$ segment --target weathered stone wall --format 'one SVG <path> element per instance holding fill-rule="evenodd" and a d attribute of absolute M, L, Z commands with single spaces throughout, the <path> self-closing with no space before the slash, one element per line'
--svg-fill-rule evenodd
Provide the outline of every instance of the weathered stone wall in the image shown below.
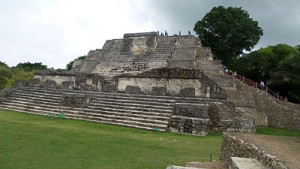
<path fill-rule="evenodd" d="M 225 90 L 227 94 L 227 100 L 235 104 L 236 110 L 249 116 L 254 118 L 256 126 L 271 126 L 288 128 L 289 129 L 300 130 L 300 105 L 298 104 L 288 103 L 277 99 L 267 93 L 256 88 L 250 86 L 238 80 L 231 76 L 224 75 L 223 71 L 223 67 L 221 62 L 217 60 L 212 60 L 201 57 L 197 57 L 196 67 L 202 71 L 211 79 L 218 84 L 221 88 Z M 197 53 L 201 53 L 201 49 L 198 49 Z"/>
<path fill-rule="evenodd" d="M 246 114 L 241 113 L 236 111 L 236 109 L 233 103 L 232 102 L 224 101 L 220 101 L 216 102 L 210 102 L 209 105 L 208 114 L 208 118 L 210 119 L 208 127 L 209 127 L 209 131 L 222 131 L 233 132 L 254 133 L 255 131 L 255 123 L 254 119 Z"/>
<path fill-rule="evenodd" d="M 176 43 L 175 46 L 175 48 L 169 61 L 169 67 L 172 68 L 194 68 L 195 66 L 196 47 L 195 44 L 195 37 L 193 36 L 187 36 L 184 38 L 179 38 Z"/>
<path fill-rule="evenodd" d="M 253 99 L 255 108 L 257 109 L 257 117 L 261 116 L 259 120 L 265 120 L 268 125 L 271 126 L 296 130 L 300 131 L 300 106 L 299 104 L 295 104 L 288 102 L 282 101 L 277 99 L 266 92 L 256 88 L 246 85 L 242 82 L 238 80 L 236 80 L 236 84 L 238 89 L 247 91 L 253 95 Z M 262 117 L 266 117 L 266 119 L 264 118 Z"/>
<path fill-rule="evenodd" d="M 267 116 L 268 125 L 282 128 L 286 128 L 300 131 L 300 105 L 298 104 L 294 104 L 292 103 L 279 100 L 262 91 L 259 91 L 254 95 L 256 99 L 256 103 L 257 111 L 260 112 L 265 113 Z"/>
<path fill-rule="evenodd" d="M 196 55 L 199 59 L 202 54 L 204 58 L 211 59 L 212 57 L 210 48 L 203 48 L 201 45 L 201 41 L 193 36 L 176 36 L 160 37 L 154 32 L 143 33 L 125 34 L 123 39 L 115 39 L 106 41 L 102 49 L 91 50 L 88 54 L 86 59 L 82 61 L 75 61 L 73 65 L 72 70 L 88 73 L 95 73 L 111 77 L 123 74 L 136 74 L 153 69 L 164 67 L 175 68 L 195 68 Z"/>
<path fill-rule="evenodd" d="M 7 87 L 3 89 L 0 91 L 0 103 L 7 99 L 7 97 L 11 95 L 15 90 L 15 88 L 11 87 Z"/>
<path fill-rule="evenodd" d="M 118 81 L 118 91 L 120 92 L 124 92 L 131 93 L 129 90 L 134 88 L 132 87 L 138 88 L 140 89 L 140 93 L 157 95 L 156 94 L 158 89 L 162 89 L 161 90 L 165 91 L 165 95 L 180 96 L 200 97 L 204 97 L 209 96 L 209 93 L 205 93 L 201 88 L 202 85 L 200 81 L 196 79 L 171 79 L 163 78 L 159 79 L 153 78 L 130 78 L 120 77 Z M 189 92 L 189 90 L 193 90 L 193 92 Z M 132 93 L 136 93 L 137 92 L 132 92 Z"/>
<path fill-rule="evenodd" d="M 25 80 L 18 79 L 20 80 L 16 80 L 14 83 L 14 87 L 22 87 L 27 86 L 27 81 Z"/>
<path fill-rule="evenodd" d="M 132 89 L 132 87 L 139 88 L 140 92 L 146 94 L 150 94 L 157 95 L 158 91 L 162 91 L 161 95 L 184 96 L 188 96 L 212 98 L 221 99 L 226 99 L 226 93 L 215 83 L 204 75 L 204 73 L 199 70 L 191 69 L 182 69 L 163 68 L 159 69 L 155 69 L 148 71 L 135 75 L 124 75 L 118 77 L 118 92 L 126 92 L 130 93 L 130 90 L 126 91 L 127 87 L 130 87 L 127 89 Z"/>
<path fill-rule="evenodd" d="M 93 101 L 93 98 L 94 100 L 96 96 L 95 96 L 91 94 L 63 94 L 62 96 L 61 105 L 63 106 L 72 107 L 76 107 L 83 108 L 88 107 L 89 103 Z"/>
<path fill-rule="evenodd" d="M 123 39 L 115 39 L 106 41 L 102 49 L 91 50 L 88 54 L 86 59 L 81 62 L 77 62 L 73 65 L 72 70 L 76 70 L 81 72 L 90 73 L 95 73 L 103 75 L 112 77 L 116 75 L 127 73 L 134 74 L 138 73 L 155 68 L 167 66 L 167 62 L 166 62 L 168 58 L 161 56 L 157 53 L 155 53 L 156 48 L 160 40 L 156 33 L 157 32 L 147 32 L 145 33 L 125 34 Z"/>
<path fill-rule="evenodd" d="M 162 78 L 138 78 L 122 77 L 118 77 L 118 91 L 123 92 L 130 93 L 129 88 L 135 87 L 140 89 L 140 93 L 147 94 L 157 95 L 158 90 L 162 91 L 161 95 L 179 96 L 194 97 L 201 97 L 212 98 L 225 99 L 226 97 L 225 93 L 222 93 L 222 89 L 218 90 L 218 86 L 211 84 L 204 80 L 196 79 Z"/>
<path fill-rule="evenodd" d="M 258 148 L 258 147 L 253 144 L 250 144 L 236 137 L 231 135 L 228 133 L 223 133 L 223 140 L 221 150 L 220 160 L 223 162 L 229 163 L 231 159 L 229 158 L 234 157 L 255 158 L 259 161 L 265 166 L 270 168 L 279 169 L 287 169 L 287 167 L 275 156 L 273 156 L 267 153 L 263 150 Z"/>
<path fill-rule="evenodd" d="M 73 72 L 56 71 L 52 71 L 46 70 L 48 71 L 42 71 L 35 73 L 35 75 L 33 79 L 29 80 L 29 82 L 28 86 L 31 87 L 53 88 L 62 89 L 68 89 L 83 90 L 104 91 L 108 88 L 108 83 L 104 78 L 104 77 L 94 74 L 88 74 Z"/>
<path fill-rule="evenodd" d="M 196 135 L 205 135 L 210 132 L 207 127 L 209 123 L 208 114 L 208 104 L 201 104 L 181 103 L 177 103 L 174 108 L 172 116 L 171 116 L 169 129 L 171 132 L 186 133 Z"/>

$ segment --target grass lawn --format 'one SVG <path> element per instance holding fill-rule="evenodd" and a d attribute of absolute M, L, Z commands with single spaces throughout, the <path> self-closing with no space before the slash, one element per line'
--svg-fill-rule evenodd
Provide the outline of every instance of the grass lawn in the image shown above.
<path fill-rule="evenodd" d="M 76 120 L 62 119 L 53 119 L 50 117 L 0 110 L 0 168 L 70 168 L 80 168 L 123 169 L 154 169 L 154 158 L 157 157 L 157 168 L 161 169 L 165 169 L 168 164 L 179 165 L 184 165 L 189 161 L 209 161 L 209 154 L 213 154 L 213 159 L 219 160 L 220 150 L 222 139 L 221 134 L 211 135 L 205 137 L 184 135 L 172 133 L 164 133 L 117 126 Z"/>
<path fill-rule="evenodd" d="M 256 134 L 264 134 L 269 135 L 286 136 L 295 136 L 300 137 L 300 132 L 295 130 L 291 130 L 283 128 L 269 127 L 258 127 L 260 128 L 256 128 Z"/>

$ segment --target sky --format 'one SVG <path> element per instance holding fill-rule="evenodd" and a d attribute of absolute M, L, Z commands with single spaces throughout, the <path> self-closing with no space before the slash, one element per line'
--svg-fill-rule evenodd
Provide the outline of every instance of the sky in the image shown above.
<path fill-rule="evenodd" d="M 28 62 L 34 63 L 41 62 L 49 67 L 58 68 L 65 68 L 69 62 L 80 56 L 86 55 L 90 50 L 101 49 L 106 40 L 122 38 L 124 33 L 130 33 L 156 31 L 168 31 L 169 35 L 178 34 L 179 29 L 184 35 L 190 30 L 192 34 L 196 35 L 193 29 L 196 22 L 201 19 L 214 7 L 220 6 L 229 7 L 241 7 L 249 13 L 252 19 L 258 21 L 259 25 L 263 30 L 264 34 L 253 50 L 272 45 L 283 43 L 293 46 L 300 45 L 300 0 L 181 0 L 86 0 L 82 1 L 76 0 L 0 0 L 0 61 L 4 62 L 10 66 L 14 66 L 19 63 Z"/>

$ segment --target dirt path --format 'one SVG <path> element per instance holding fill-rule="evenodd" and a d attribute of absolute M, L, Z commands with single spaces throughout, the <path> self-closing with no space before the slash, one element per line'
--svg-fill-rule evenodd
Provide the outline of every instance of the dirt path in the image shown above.
<path fill-rule="evenodd" d="M 250 134 L 236 133 L 232 135 L 235 135 L 249 143 L 255 144 L 256 146 L 265 151 L 265 152 L 276 156 L 288 166 L 286 167 L 288 167 L 292 169 L 300 169 L 300 137 L 275 136 L 268 135 Z"/>

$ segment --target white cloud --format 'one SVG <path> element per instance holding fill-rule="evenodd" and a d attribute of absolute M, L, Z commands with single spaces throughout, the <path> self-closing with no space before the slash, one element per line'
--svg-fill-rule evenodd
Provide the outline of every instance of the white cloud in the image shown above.
<path fill-rule="evenodd" d="M 147 31 L 166 30 L 172 35 L 180 30 L 184 34 L 188 30 L 192 30 L 196 21 L 201 19 L 212 7 L 221 5 L 242 7 L 250 13 L 250 16 L 257 20 L 264 30 L 265 34 L 257 46 L 262 47 L 270 44 L 283 43 L 287 43 L 293 45 L 299 44 L 300 15 L 298 11 L 299 7 L 299 2 L 295 0 L 289 0 L 293 3 L 288 3 L 277 0 L 269 0 L 263 1 L 257 0 L 254 2 L 232 0 L 219 2 L 200 0 L 193 0 L 189 1 L 183 0 L 153 0 L 149 1 L 139 0 L 111 0 L 107 1 L 97 0 L 87 0 L 83 1 L 75 0 L 51 0 L 47 1 L 41 0 L 0 0 L 0 61 L 6 62 L 9 66 L 13 66 L 21 62 L 41 62 L 51 67 L 60 68 L 64 68 L 66 64 L 75 58 L 87 54 L 89 50 L 101 48 L 106 40 L 117 38 L 122 38 L 124 33 L 143 32 Z"/>
<path fill-rule="evenodd" d="M 134 23 L 137 21 L 131 16 L 138 16 L 134 11 L 134 5 L 143 6 L 139 1 L 129 3 L 123 0 L 117 1 L 95 1 L 91 0 L 85 1 L 78 1 L 64 0 L 51 3 L 39 3 L 35 1 L 29 1 L 25 4 L 20 0 L 16 4 L 12 3 L 8 4 L 3 2 L 8 8 L 15 8 L 14 16 L 10 15 L 14 12 L 4 11 L 1 12 L 1 19 L 6 17 L 6 23 L 1 23 L 1 35 L 5 40 L 1 41 L 0 54 L 0 60 L 6 62 L 11 66 L 21 62 L 42 62 L 50 67 L 60 68 L 64 68 L 68 62 L 79 56 L 87 54 L 90 49 L 101 48 L 106 40 L 116 38 L 122 38 L 123 34 L 128 32 L 151 31 L 154 23 L 148 19 L 139 24 Z M 7 26 L 5 29 L 3 25 Z"/>

